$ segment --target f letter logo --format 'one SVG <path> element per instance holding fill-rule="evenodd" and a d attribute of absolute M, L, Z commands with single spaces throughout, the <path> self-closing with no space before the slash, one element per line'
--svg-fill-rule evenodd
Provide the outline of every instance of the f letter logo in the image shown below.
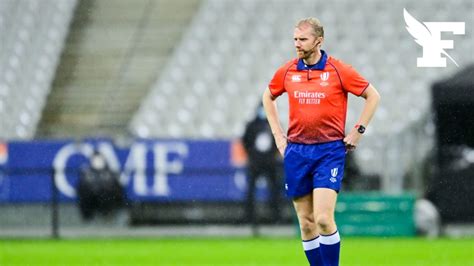
<path fill-rule="evenodd" d="M 417 57 L 417 67 L 446 67 L 446 58 L 441 56 L 442 54 L 450 59 L 457 67 L 458 65 L 456 62 L 444 49 L 453 49 L 454 45 L 453 40 L 441 40 L 441 32 L 451 32 L 456 35 L 465 35 L 465 22 L 420 22 L 413 17 L 404 8 L 404 17 L 406 24 L 406 28 L 410 34 L 414 37 L 416 43 L 423 47 L 423 57 Z"/>

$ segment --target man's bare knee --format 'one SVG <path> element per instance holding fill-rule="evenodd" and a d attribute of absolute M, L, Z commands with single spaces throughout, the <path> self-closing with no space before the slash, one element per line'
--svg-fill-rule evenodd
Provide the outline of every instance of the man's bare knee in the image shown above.
<path fill-rule="evenodd" d="M 300 229 L 303 235 L 303 236 L 307 236 L 311 237 L 315 235 L 316 233 L 316 224 L 312 215 L 308 215 L 308 216 L 299 217 L 299 219 Z"/>
<path fill-rule="evenodd" d="M 326 232 L 330 230 L 333 226 L 334 228 L 334 223 L 335 223 L 333 218 L 332 215 L 327 214 L 323 213 L 324 214 L 318 214 L 316 218 L 316 223 L 318 227 L 322 232 Z"/>

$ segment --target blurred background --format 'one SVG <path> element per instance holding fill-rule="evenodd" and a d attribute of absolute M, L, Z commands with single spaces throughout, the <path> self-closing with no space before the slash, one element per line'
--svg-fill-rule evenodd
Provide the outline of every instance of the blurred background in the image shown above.
<path fill-rule="evenodd" d="M 186 234 L 230 235 L 267 234 L 298 235 L 291 202 L 283 197 L 281 161 L 274 164 L 281 193 L 278 197 L 278 218 L 274 219 L 275 202 L 271 200 L 268 178 L 258 178 L 255 183 L 255 220 L 250 219 L 246 209 L 248 197 L 247 153 L 241 140 L 247 125 L 256 115 L 261 95 L 278 67 L 295 56 L 293 45 L 293 27 L 300 18 L 316 16 L 325 27 L 324 51 L 351 64 L 378 89 L 382 97 L 380 106 L 357 150 L 348 157 L 344 185 L 337 207 L 337 221 L 342 235 L 399 236 L 474 236 L 474 209 L 472 193 L 474 186 L 474 72 L 474 2 L 467 0 L 404 1 L 348 0 L 327 1 L 239 0 L 0 0 L 0 237 L 151 236 Z M 442 32 L 442 40 L 453 40 L 454 48 L 445 50 L 460 66 L 447 59 L 447 67 L 417 68 L 417 58 L 423 56 L 423 49 L 407 31 L 403 13 L 404 8 L 420 22 L 465 22 L 465 35 Z M 362 109 L 363 100 L 350 95 L 346 129 L 353 127 Z M 287 125 L 287 100 L 285 95 L 278 100 L 283 125 Z"/>

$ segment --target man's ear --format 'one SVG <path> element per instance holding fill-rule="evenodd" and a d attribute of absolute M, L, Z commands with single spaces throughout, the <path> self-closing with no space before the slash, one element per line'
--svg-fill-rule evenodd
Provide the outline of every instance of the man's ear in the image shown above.
<path fill-rule="evenodd" d="M 322 46 L 324 42 L 324 37 L 321 37 L 321 36 L 317 38 L 319 43 L 319 45 L 321 45 Z"/>

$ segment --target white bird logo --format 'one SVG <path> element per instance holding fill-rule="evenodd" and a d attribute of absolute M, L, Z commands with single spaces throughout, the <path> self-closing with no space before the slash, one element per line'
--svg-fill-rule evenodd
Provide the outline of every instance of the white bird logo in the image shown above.
<path fill-rule="evenodd" d="M 415 42 L 421 46 L 429 45 L 432 46 L 439 46 L 437 40 L 434 39 L 430 31 L 424 23 L 420 22 L 407 12 L 407 11 L 404 7 L 404 18 L 407 26 L 406 27 L 407 31 L 415 38 Z M 457 62 L 441 47 L 436 47 L 439 51 L 439 52 L 443 54 L 451 60 L 452 60 L 455 65 L 458 66 Z"/>

